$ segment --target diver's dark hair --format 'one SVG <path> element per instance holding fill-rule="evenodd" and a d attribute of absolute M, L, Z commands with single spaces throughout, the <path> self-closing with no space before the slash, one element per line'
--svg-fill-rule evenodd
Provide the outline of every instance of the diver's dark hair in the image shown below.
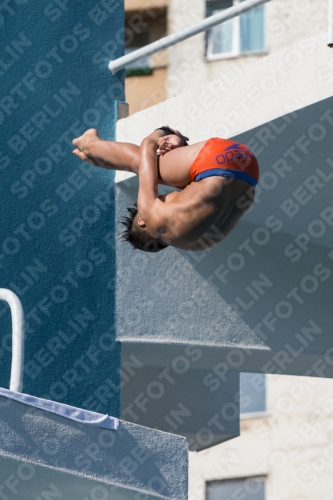
<path fill-rule="evenodd" d="M 158 252 L 168 247 L 168 245 L 163 244 L 159 239 L 152 237 L 146 229 L 141 227 L 137 222 L 138 210 L 136 204 L 133 206 L 127 208 L 129 215 L 125 217 L 119 222 L 124 225 L 126 229 L 121 235 L 121 240 L 129 242 L 134 249 L 139 249 L 143 251 L 150 252 Z"/>

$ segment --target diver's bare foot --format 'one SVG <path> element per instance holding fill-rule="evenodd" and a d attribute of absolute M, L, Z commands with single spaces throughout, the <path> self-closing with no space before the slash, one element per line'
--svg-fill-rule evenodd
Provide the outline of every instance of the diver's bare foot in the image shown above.
<path fill-rule="evenodd" d="M 87 162 L 95 166 L 98 166 L 107 169 L 115 169 L 115 166 L 108 160 L 108 156 L 110 156 L 110 141 L 104 141 L 99 138 L 98 133 L 96 129 L 89 129 L 81 136 L 73 140 L 72 142 L 76 147 L 73 151 L 74 154 L 83 161 Z"/>
<path fill-rule="evenodd" d="M 83 135 L 77 138 L 72 141 L 73 145 L 87 157 L 89 157 L 90 147 L 92 143 L 100 140 L 98 134 L 97 130 L 92 128 L 93 129 L 88 129 Z M 85 160 L 83 161 L 87 161 L 89 160 Z"/>

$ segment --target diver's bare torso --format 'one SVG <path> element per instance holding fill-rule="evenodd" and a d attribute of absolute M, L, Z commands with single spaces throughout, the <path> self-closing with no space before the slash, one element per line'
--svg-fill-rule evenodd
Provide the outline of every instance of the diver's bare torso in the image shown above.
<path fill-rule="evenodd" d="M 170 245 L 178 248 L 195 251 L 201 250 L 219 243 L 230 233 L 247 210 L 251 207 L 254 197 L 254 188 L 244 181 L 219 177 L 210 177 L 197 182 L 190 182 L 190 169 L 197 156 L 207 141 L 203 141 L 188 147 L 178 148 L 159 158 L 159 182 L 182 190 L 158 197 L 166 203 L 175 203 L 178 207 L 176 214 L 169 222 L 165 231 L 160 235 L 160 239 Z"/>
<path fill-rule="evenodd" d="M 254 197 L 254 188 L 244 181 L 219 177 L 210 177 L 197 182 L 193 182 L 189 184 L 181 191 L 158 197 L 164 202 L 174 204 L 177 208 L 174 216 L 170 219 L 164 232 L 160 235 L 160 239 L 171 246 L 191 251 L 197 251 L 214 246 L 222 241 L 232 230 L 247 210 L 251 207 Z"/>

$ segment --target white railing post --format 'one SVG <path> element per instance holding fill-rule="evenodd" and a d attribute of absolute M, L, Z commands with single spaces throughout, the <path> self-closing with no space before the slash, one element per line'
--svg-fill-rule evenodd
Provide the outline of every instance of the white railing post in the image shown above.
<path fill-rule="evenodd" d="M 328 0 L 328 46 L 332 48 L 333 46 L 333 0 Z"/>
<path fill-rule="evenodd" d="M 0 300 L 7 302 L 11 310 L 12 324 L 12 362 L 11 367 L 10 390 L 21 393 L 23 384 L 24 353 L 24 312 L 19 298 L 10 290 L 0 288 Z"/>
<path fill-rule="evenodd" d="M 169 47 L 187 39 L 197 34 L 207 30 L 217 25 L 227 21 L 259 6 L 260 6 L 272 0 L 246 0 L 234 6 L 205 19 L 199 23 L 184 30 L 178 33 L 172 34 L 161 39 L 115 60 L 109 62 L 109 68 L 112 72 L 114 74 L 128 65 L 139 60 Z"/>

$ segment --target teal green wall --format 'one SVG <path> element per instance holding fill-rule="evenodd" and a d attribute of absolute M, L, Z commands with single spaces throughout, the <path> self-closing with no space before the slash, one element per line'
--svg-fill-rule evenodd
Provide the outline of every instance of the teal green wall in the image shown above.
<path fill-rule="evenodd" d="M 1 139 L 0 150 L 1 198 L 0 213 L 0 287 L 11 289 L 21 298 L 26 318 L 26 348 L 24 392 L 95 410 L 117 415 L 119 410 L 118 378 L 120 349 L 114 342 L 114 274 L 115 264 L 114 241 L 114 178 L 112 173 L 82 163 L 72 153 L 71 139 L 91 127 L 97 128 L 103 138 L 114 139 L 117 100 L 124 100 L 123 71 L 113 76 L 107 67 L 108 60 L 123 55 L 123 0 L 92 0 L 78 1 L 58 0 L 39 2 L 32 0 L 10 0 L 0 5 L 0 75 L 1 81 L 0 114 Z M 11 324 L 9 310 L 0 302 L 0 385 L 8 388 L 11 362 L 10 343 Z"/>

